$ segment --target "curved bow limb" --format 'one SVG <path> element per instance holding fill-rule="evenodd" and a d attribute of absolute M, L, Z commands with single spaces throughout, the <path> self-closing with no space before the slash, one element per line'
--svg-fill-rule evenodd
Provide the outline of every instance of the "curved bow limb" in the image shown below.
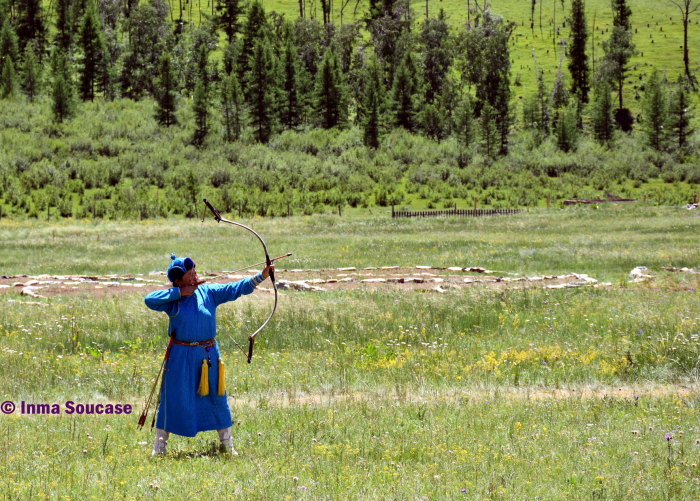
<path fill-rule="evenodd" d="M 267 266 L 271 266 L 272 264 L 265 242 L 257 232 L 251 228 L 241 223 L 235 222 L 222 217 L 219 211 L 213 207 L 211 203 L 205 198 L 203 200 L 205 204 L 205 213 L 207 206 L 218 223 L 223 222 L 246 229 L 256 236 L 263 248 L 265 255 L 265 262 Z M 249 337 L 249 347 L 247 355 L 247 359 L 248 363 L 251 363 L 254 345 L 256 335 L 265 328 L 271 319 L 275 312 L 278 301 L 278 293 L 274 275 L 274 271 L 270 271 L 270 277 L 274 291 L 275 299 L 272 311 L 263 324 L 253 333 Z M 204 213 L 203 215 L 202 222 L 204 219 Z"/>

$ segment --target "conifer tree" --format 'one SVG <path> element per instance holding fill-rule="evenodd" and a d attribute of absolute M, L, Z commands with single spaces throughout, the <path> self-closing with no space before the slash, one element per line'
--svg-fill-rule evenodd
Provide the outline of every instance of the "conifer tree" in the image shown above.
<path fill-rule="evenodd" d="M 580 131 L 578 125 L 579 121 L 578 108 L 578 103 L 573 99 L 567 107 L 561 110 L 555 127 L 555 134 L 557 141 L 557 145 L 563 152 L 567 153 L 576 149 L 578 144 L 578 140 Z"/>
<path fill-rule="evenodd" d="M 224 75 L 230 75 L 233 71 L 237 71 L 238 52 L 236 43 L 229 43 L 224 50 L 222 58 L 222 69 Z"/>
<path fill-rule="evenodd" d="M 343 125 L 347 115 L 347 106 L 345 96 L 345 91 L 337 57 L 330 46 L 326 51 L 320 65 L 316 76 L 315 95 L 315 110 L 319 119 L 320 123 L 323 128 L 329 129 L 336 126 Z"/>
<path fill-rule="evenodd" d="M 33 41 L 40 51 L 43 49 L 44 45 L 47 27 L 45 25 L 42 4 L 42 0 L 16 0 L 15 5 L 17 21 L 16 30 L 19 41 L 19 47 L 22 51 L 28 42 Z"/>
<path fill-rule="evenodd" d="M 240 135 L 242 127 L 242 118 L 244 98 L 235 70 L 229 75 L 224 77 L 221 86 L 221 105 L 222 119 L 226 135 L 226 141 L 231 142 L 238 139 Z"/>
<path fill-rule="evenodd" d="M 115 84 L 118 78 L 117 68 L 116 65 L 112 64 L 111 55 L 107 44 L 103 37 L 102 42 L 101 56 L 99 62 L 97 81 L 96 83 L 98 92 L 102 92 L 104 99 L 108 101 L 114 100 L 116 96 Z"/>
<path fill-rule="evenodd" d="M 409 131 L 413 131 L 415 127 L 415 116 L 417 112 L 416 94 L 418 90 L 416 78 L 416 69 L 411 51 L 407 50 L 394 76 L 393 82 L 390 95 L 390 107 L 392 123 L 396 127 L 402 127 Z"/>
<path fill-rule="evenodd" d="M 240 0 L 216 0 L 216 15 L 215 19 L 217 28 L 223 29 L 227 36 L 228 43 L 231 44 L 239 30 L 238 18 L 242 11 Z"/>
<path fill-rule="evenodd" d="M 250 63 L 250 55 L 253 53 L 256 40 L 264 36 L 267 29 L 267 18 L 263 7 L 259 0 L 254 0 L 247 11 L 246 21 L 243 28 L 243 35 L 241 45 L 241 49 L 238 55 L 238 64 L 239 80 L 246 89 L 248 84 L 246 77 L 251 68 Z"/>
<path fill-rule="evenodd" d="M 165 52 L 160 58 L 158 83 L 155 94 L 156 104 L 156 118 L 159 123 L 168 127 L 178 122 L 175 115 L 177 101 L 177 78 L 171 60 L 171 55 Z"/>
<path fill-rule="evenodd" d="M 55 120 L 59 122 L 63 122 L 73 114 L 74 108 L 74 97 L 72 83 L 72 77 L 69 65 L 65 57 L 57 47 L 52 51 L 51 58 L 51 71 L 53 79 L 51 91 L 52 107 L 52 112 Z"/>
<path fill-rule="evenodd" d="M 609 142 L 612 138 L 614 125 L 613 110 L 613 104 L 609 85 L 605 82 L 601 82 L 596 85 L 595 92 L 595 97 L 590 114 L 591 120 L 591 124 L 593 128 L 594 136 L 600 143 L 605 144 Z"/>
<path fill-rule="evenodd" d="M 444 114 L 444 110 L 440 109 L 437 103 L 428 103 L 423 109 L 420 114 L 420 118 L 421 126 L 426 136 L 431 138 L 436 141 L 440 141 L 443 137 L 444 133 Z"/>
<path fill-rule="evenodd" d="M 5 20 L 2 26 L 2 30 L 0 32 L 0 61 L 4 61 L 8 56 L 12 60 L 13 64 L 17 64 L 19 55 L 18 42 L 15 32 L 8 16 Z"/>
<path fill-rule="evenodd" d="M 474 131 L 474 124 L 472 99 L 470 94 L 466 94 L 455 113 L 456 132 L 460 141 L 465 147 L 469 147 L 473 141 Z"/>
<path fill-rule="evenodd" d="M 669 113 L 669 124 L 672 132 L 677 142 L 678 147 L 682 149 L 686 146 L 687 138 L 695 131 L 691 124 L 691 118 L 694 107 L 691 102 L 688 90 L 686 86 L 687 82 L 680 76 L 678 81 L 671 94 Z"/>
<path fill-rule="evenodd" d="M 40 69 L 35 52 L 32 48 L 31 44 L 26 45 L 24 55 L 24 61 L 22 66 L 21 85 L 24 92 L 28 97 L 31 102 L 40 90 Z"/>
<path fill-rule="evenodd" d="M 366 70 L 364 102 L 363 107 L 364 111 L 362 121 L 363 136 L 365 145 L 371 148 L 379 148 L 379 142 L 380 122 L 384 97 L 384 87 L 380 67 L 376 60 L 373 60 Z"/>
<path fill-rule="evenodd" d="M 300 112 L 300 108 L 298 92 L 298 70 L 299 64 L 297 58 L 297 49 L 289 35 L 286 41 L 284 50 L 282 55 L 283 59 L 282 64 L 282 77 L 281 88 L 282 100 L 280 108 L 281 121 L 284 125 L 286 129 L 290 129 L 299 124 Z"/>
<path fill-rule="evenodd" d="M 572 0 L 571 5 L 571 15 L 568 20 L 571 27 L 571 42 L 567 47 L 566 53 L 569 60 L 568 67 L 572 78 L 571 91 L 573 95 L 580 91 L 581 98 L 584 103 L 588 103 L 588 94 L 590 90 L 588 57 L 587 52 L 588 28 L 586 23 L 585 8 L 584 0 Z"/>
<path fill-rule="evenodd" d="M 485 103 L 481 111 L 481 121 L 480 126 L 481 144 L 485 154 L 489 157 L 495 158 L 499 148 L 499 134 L 496 125 L 496 114 L 491 104 Z"/>
<path fill-rule="evenodd" d="M 71 116 L 73 108 L 71 87 L 65 80 L 63 75 L 60 73 L 54 77 L 52 92 L 52 110 L 55 120 L 59 122 L 62 122 Z"/>
<path fill-rule="evenodd" d="M 94 100 L 96 83 L 99 78 L 100 63 L 103 56 L 103 44 L 101 34 L 101 25 L 93 2 L 89 2 L 86 9 L 78 32 L 77 41 L 77 47 L 82 52 L 82 56 L 81 66 L 79 72 L 79 89 L 80 95 L 83 100 Z"/>
<path fill-rule="evenodd" d="M 251 124 L 253 127 L 256 140 L 263 143 L 268 141 L 273 131 L 273 122 L 276 104 L 275 100 L 277 89 L 276 89 L 274 57 L 269 42 L 263 37 L 255 41 L 249 63 L 250 69 L 247 75 L 247 92 Z"/>
<path fill-rule="evenodd" d="M 55 22 L 56 32 L 55 41 L 58 46 L 65 51 L 69 49 L 72 43 L 71 0 L 56 0 L 54 5 L 55 13 Z"/>
<path fill-rule="evenodd" d="M 195 126 L 194 143 L 201 146 L 203 143 L 208 133 L 209 103 L 207 87 L 201 80 L 196 85 L 193 100 L 193 110 L 195 117 Z"/>
<path fill-rule="evenodd" d="M 0 98 L 5 99 L 14 95 L 16 91 L 17 84 L 17 80 L 12 59 L 10 57 L 6 57 L 4 61 L 0 84 Z"/>
<path fill-rule="evenodd" d="M 664 126 L 668 118 L 668 98 L 659 72 L 655 69 L 650 76 L 645 84 L 644 99 L 642 104 L 641 125 L 649 143 L 655 150 L 661 150 L 665 139 L 665 135 Z"/>

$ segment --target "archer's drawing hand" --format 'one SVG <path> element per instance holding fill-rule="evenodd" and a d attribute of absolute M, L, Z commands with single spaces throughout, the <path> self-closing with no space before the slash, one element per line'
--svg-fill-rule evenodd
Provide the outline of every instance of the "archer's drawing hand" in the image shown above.
<path fill-rule="evenodd" d="M 199 285 L 203 284 L 207 281 L 201 280 L 197 281 L 187 285 L 183 285 L 179 287 L 181 297 L 192 296 L 197 289 Z"/>
<path fill-rule="evenodd" d="M 262 274 L 263 278 L 266 279 L 269 277 L 270 273 L 275 271 L 275 267 L 273 263 L 272 265 L 268 266 L 263 269 Z"/>

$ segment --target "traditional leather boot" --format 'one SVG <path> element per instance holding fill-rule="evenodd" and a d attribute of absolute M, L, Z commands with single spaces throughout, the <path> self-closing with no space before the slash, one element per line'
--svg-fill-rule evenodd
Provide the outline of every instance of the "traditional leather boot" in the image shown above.
<path fill-rule="evenodd" d="M 220 443 L 220 452 L 228 452 L 235 456 L 239 455 L 233 447 L 232 438 L 232 427 L 227 427 L 229 428 L 217 430 L 219 435 Z"/>
<path fill-rule="evenodd" d="M 167 447 L 167 443 L 170 433 L 164 430 L 160 429 L 156 429 L 156 434 L 154 443 L 154 447 L 152 453 L 153 456 L 160 455 L 165 455 Z"/>

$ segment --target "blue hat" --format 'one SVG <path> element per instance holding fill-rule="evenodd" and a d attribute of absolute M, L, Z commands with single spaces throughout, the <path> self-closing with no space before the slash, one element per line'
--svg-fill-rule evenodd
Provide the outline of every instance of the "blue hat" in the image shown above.
<path fill-rule="evenodd" d="M 182 278 L 186 272 L 195 267 L 195 264 L 192 259 L 188 257 L 184 258 L 178 258 L 173 254 L 171 252 L 171 262 L 168 269 L 167 274 L 168 279 L 173 283 L 177 280 Z"/>

